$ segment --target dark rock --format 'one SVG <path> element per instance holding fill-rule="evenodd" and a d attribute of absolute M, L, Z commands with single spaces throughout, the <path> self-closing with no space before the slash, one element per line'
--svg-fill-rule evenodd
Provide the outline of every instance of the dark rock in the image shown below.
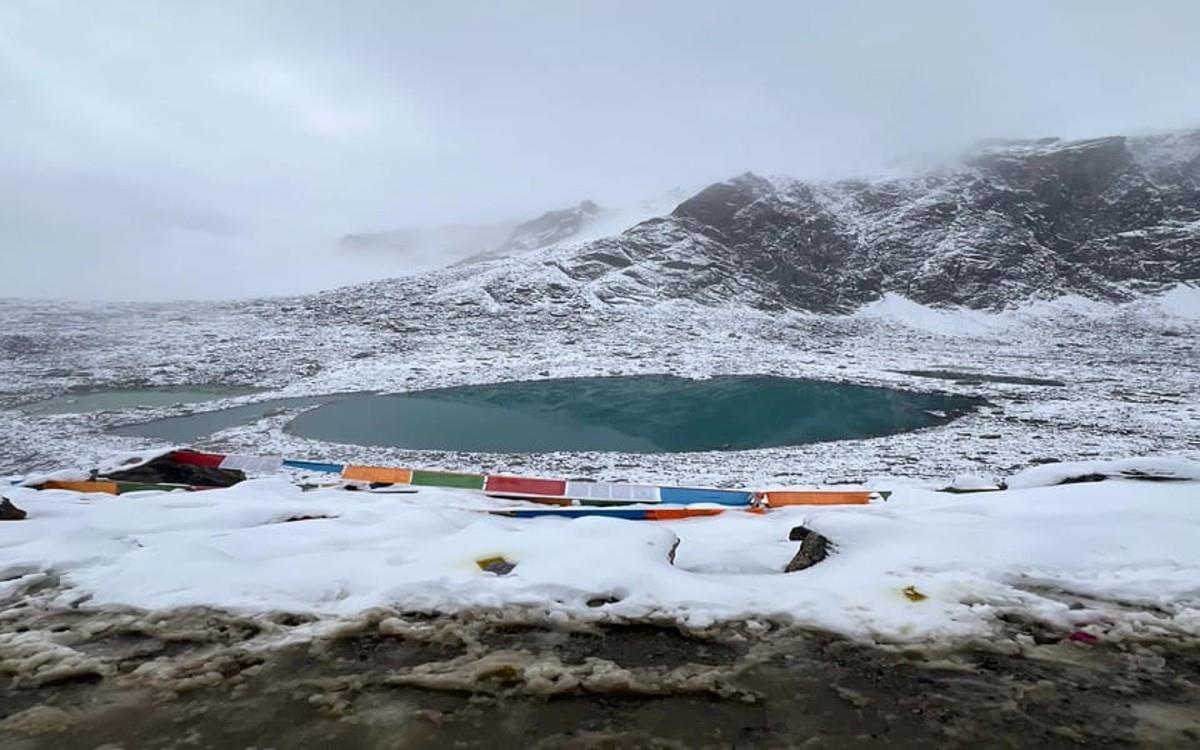
<path fill-rule="evenodd" d="M 1104 481 L 1109 478 L 1107 475 L 1099 473 L 1087 473 L 1066 477 L 1057 483 L 1061 485 L 1081 483 L 1090 483 Z"/>
<path fill-rule="evenodd" d="M 791 529 L 789 533 L 789 541 L 801 541 L 801 542 L 813 533 L 812 531 L 802 526 L 798 526 Z"/>
<path fill-rule="evenodd" d="M 23 520 L 27 517 L 27 512 L 15 506 L 11 501 L 6 498 L 0 498 L 0 521 Z"/>
<path fill-rule="evenodd" d="M 588 599 L 586 605 L 591 608 L 596 608 L 610 604 L 617 603 L 622 599 L 609 595 L 604 596 L 599 596 Z"/>
<path fill-rule="evenodd" d="M 899 373 L 921 377 L 956 381 L 960 385 L 985 383 L 983 382 L 1029 385 L 1052 386 L 1066 386 L 1065 382 L 1060 380 L 1019 376 L 976 373 L 970 373 L 948 370 L 895 370 Z"/>
<path fill-rule="evenodd" d="M 1128 479 L 1141 481 L 1162 482 L 1193 481 L 1190 476 L 1183 475 L 1183 476 L 1170 473 L 1161 473 L 1153 471 L 1143 471 L 1135 469 L 1127 469 L 1120 472 L 1121 477 Z"/>
<path fill-rule="evenodd" d="M 154 459 L 144 464 L 128 469 L 124 469 L 106 473 L 105 477 L 111 480 L 150 483 L 184 484 L 197 486 L 218 487 L 229 487 L 247 479 L 243 471 L 200 466 L 178 462 L 170 459 L 168 454 Z"/>
<path fill-rule="evenodd" d="M 801 546 L 797 553 L 784 569 L 785 574 L 806 569 L 824 560 L 828 556 L 831 545 L 828 538 L 816 532 L 801 526 L 793 528 L 789 534 L 789 541 L 801 541 Z"/>

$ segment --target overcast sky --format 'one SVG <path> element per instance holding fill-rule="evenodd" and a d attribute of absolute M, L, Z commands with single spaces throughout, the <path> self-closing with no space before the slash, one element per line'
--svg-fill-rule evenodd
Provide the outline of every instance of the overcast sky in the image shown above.
<path fill-rule="evenodd" d="M 354 263 L 333 252 L 341 234 L 395 227 L 529 217 L 588 198 L 615 207 L 750 170 L 817 177 L 874 171 L 905 154 L 951 154 L 981 138 L 1001 136 L 1083 136 L 1200 126 L 1200 1 L 852 2 L 618 2 L 526 2 L 230 0 L 2 0 L 0 15 L 0 295 L 108 299 L 222 298 L 315 289 L 373 275 L 403 273 L 404 263 Z"/>

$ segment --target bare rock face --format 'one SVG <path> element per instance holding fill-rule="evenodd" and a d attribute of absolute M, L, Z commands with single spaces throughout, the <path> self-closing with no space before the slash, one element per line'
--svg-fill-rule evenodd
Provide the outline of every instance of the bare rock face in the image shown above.
<path fill-rule="evenodd" d="M 15 506 L 11 501 L 6 498 L 0 498 L 0 521 L 23 520 L 27 517 L 27 512 Z"/>

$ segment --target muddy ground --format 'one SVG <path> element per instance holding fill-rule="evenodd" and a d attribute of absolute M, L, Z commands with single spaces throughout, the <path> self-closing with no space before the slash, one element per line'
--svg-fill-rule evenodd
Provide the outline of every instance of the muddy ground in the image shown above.
<path fill-rule="evenodd" d="M 1200 642 L 1078 642 L 1030 623 L 1010 623 L 996 639 L 941 648 L 867 645 L 822 633 L 757 622 L 687 632 L 667 623 L 614 624 L 561 622 L 543 613 L 514 611 L 435 616 L 377 610 L 336 625 L 297 615 L 248 618 L 198 608 L 161 613 L 67 610 L 40 605 L 34 596 L 0 610 L 0 748 L 27 750 L 170 748 L 311 748 L 876 747 L 1194 747 L 1200 744 Z"/>

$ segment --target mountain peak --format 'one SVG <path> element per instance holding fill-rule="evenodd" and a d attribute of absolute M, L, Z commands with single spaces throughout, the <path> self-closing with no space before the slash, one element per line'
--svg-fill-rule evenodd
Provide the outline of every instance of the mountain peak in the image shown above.
<path fill-rule="evenodd" d="M 506 241 L 488 255 L 492 257 L 531 251 L 557 244 L 578 234 L 602 213 L 600 206 L 591 200 L 585 199 L 573 207 L 548 211 L 536 218 L 519 224 L 512 232 Z"/>
<path fill-rule="evenodd" d="M 728 180 L 712 184 L 695 195 L 679 204 L 672 213 L 674 217 L 691 219 L 704 225 L 718 229 L 726 227 L 737 213 L 761 198 L 774 193 L 774 187 L 771 182 L 750 172 L 747 172 Z"/>

